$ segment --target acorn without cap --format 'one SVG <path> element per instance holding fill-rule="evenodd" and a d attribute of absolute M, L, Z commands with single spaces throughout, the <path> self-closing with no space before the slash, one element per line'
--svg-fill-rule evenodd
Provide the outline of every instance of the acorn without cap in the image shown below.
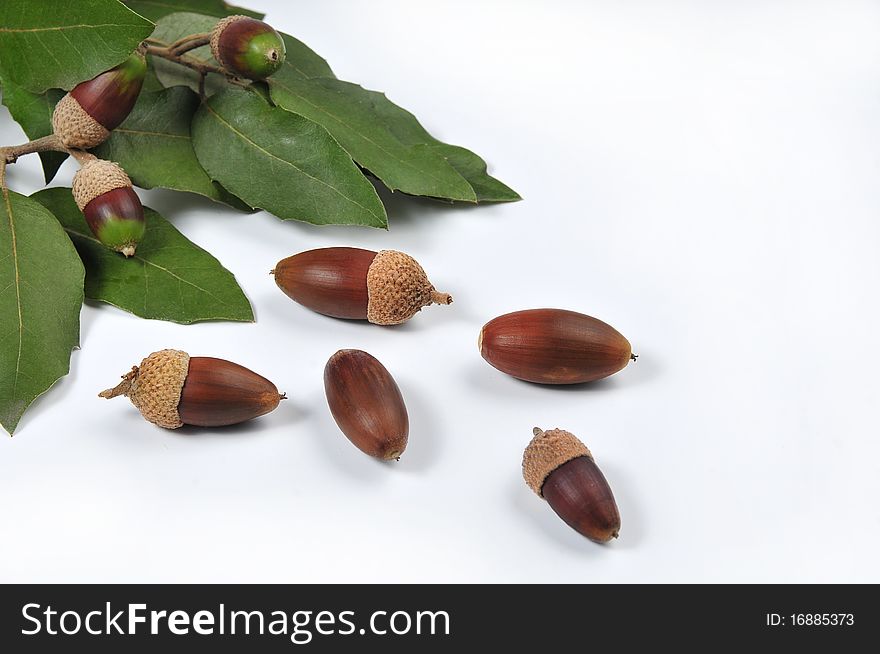
<path fill-rule="evenodd" d="M 618 537 L 620 526 L 620 516 L 611 489 L 586 446 L 571 433 L 558 429 L 545 431 L 535 427 L 534 437 L 525 450 L 522 465 L 523 475 L 527 484 L 539 497 L 543 497 L 558 515 L 570 526 L 581 534 L 596 542 L 604 543 Z"/>
<path fill-rule="evenodd" d="M 421 266 L 411 256 L 392 250 L 375 251 L 346 247 L 332 247 L 306 251 L 280 261 L 272 272 L 279 287 L 293 300 L 319 313 L 342 319 L 365 319 L 374 324 L 393 325 L 405 322 L 426 306 L 433 304 L 451 304 L 452 298 L 449 294 L 436 291 Z"/>
<path fill-rule="evenodd" d="M 407 447 L 409 428 L 408 414 L 399 388 L 390 373 L 376 358 L 363 350 L 339 350 L 327 362 L 324 373 L 325 392 L 330 410 L 339 428 L 352 443 L 366 454 L 384 460 L 399 458 Z"/>
<path fill-rule="evenodd" d="M 146 420 L 166 429 L 177 429 L 185 424 L 203 427 L 213 427 L 237 424 L 273 411 L 284 397 L 272 382 L 244 367 L 226 360 L 208 357 L 190 357 L 186 352 L 170 349 L 152 353 L 123 377 L 123 381 L 114 388 L 103 391 L 98 396 L 109 399 L 125 394 L 138 409 Z"/>
<path fill-rule="evenodd" d="M 279 69 L 285 60 L 286 48 L 283 39 L 271 26 L 262 21 L 242 15 L 235 15 L 224 18 L 217 23 L 210 35 L 210 45 L 213 56 L 220 64 L 234 73 L 251 80 L 261 80 L 271 75 Z"/>
<path fill-rule="evenodd" d="M 99 159 L 90 159 L 78 170 L 73 179 L 72 192 L 77 205 L 84 215 L 91 230 L 101 243 L 129 257 L 134 255 L 137 245 L 144 236 L 145 226 L 143 207 L 137 195 L 133 190 L 131 180 L 122 168 L 116 163 Z"/>
<path fill-rule="evenodd" d="M 110 132 L 123 122 L 131 111 L 141 90 L 147 70 L 144 56 L 136 52 L 118 66 L 76 86 L 59 101 L 54 110 L 52 119 L 53 131 L 65 147 L 85 150 L 95 147 L 108 138 Z"/>
<path fill-rule="evenodd" d="M 505 314 L 490 321 L 481 329 L 478 344 L 482 357 L 495 368 L 519 379 L 540 384 L 575 384 L 593 381 L 609 376 L 623 369 L 631 360 L 635 360 L 630 343 L 620 332 L 602 321 L 584 314 L 560 309 L 534 309 Z"/>

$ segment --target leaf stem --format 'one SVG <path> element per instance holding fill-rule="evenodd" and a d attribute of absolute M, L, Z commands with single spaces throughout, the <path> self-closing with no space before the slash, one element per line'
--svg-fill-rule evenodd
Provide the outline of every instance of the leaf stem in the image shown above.
<path fill-rule="evenodd" d="M 158 46 L 147 43 L 145 46 L 146 53 L 155 56 L 160 57 L 178 64 L 188 67 L 202 75 L 213 73 L 224 76 L 228 82 L 234 84 L 244 87 L 250 86 L 228 71 L 227 69 L 200 61 L 192 57 L 188 57 L 174 52 L 171 46 Z"/>
<path fill-rule="evenodd" d="M 65 152 L 66 149 L 56 135 L 52 134 L 17 146 L 8 146 L 0 148 L 0 152 L 4 163 L 15 163 L 20 156 L 27 154 L 51 151 L 58 151 Z"/>

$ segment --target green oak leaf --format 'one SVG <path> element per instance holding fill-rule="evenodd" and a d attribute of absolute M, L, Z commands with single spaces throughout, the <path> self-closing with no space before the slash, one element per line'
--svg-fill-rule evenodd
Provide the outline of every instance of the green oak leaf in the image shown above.
<path fill-rule="evenodd" d="M 249 209 L 211 179 L 199 163 L 192 146 L 190 123 L 199 105 L 199 98 L 186 87 L 174 87 L 151 93 L 142 91 L 132 112 L 122 124 L 111 132 L 110 138 L 92 151 L 99 157 L 119 163 L 137 186 L 148 189 L 158 187 L 197 193 L 216 201 L 225 202 L 239 209 Z"/>
<path fill-rule="evenodd" d="M 263 208 L 281 218 L 320 224 L 353 224 L 386 228 L 387 216 L 375 189 L 344 150 L 323 127 L 304 117 L 270 105 L 254 93 L 232 87 L 212 97 L 198 109 L 192 124 L 193 147 L 201 164 L 211 177 L 251 206 Z"/>
<path fill-rule="evenodd" d="M 432 139 L 428 144 L 439 156 L 443 156 L 469 183 L 476 194 L 477 202 L 506 202 L 519 201 L 522 197 L 515 191 L 496 178 L 488 174 L 486 161 L 471 151 L 463 147 L 448 144 Z"/>
<path fill-rule="evenodd" d="M 384 95 L 366 91 L 359 91 L 354 85 L 340 86 L 340 93 L 368 93 L 371 101 L 369 108 L 375 121 L 382 125 L 402 143 L 409 146 L 426 145 L 438 155 L 446 159 L 471 185 L 479 202 L 488 201 L 515 201 L 521 199 L 517 193 L 487 173 L 486 163 L 476 154 L 462 147 L 443 143 L 431 135 L 420 123 L 412 113 L 388 100 Z"/>
<path fill-rule="evenodd" d="M 112 251 L 97 241 L 75 203 L 69 188 L 48 188 L 30 196 L 53 212 L 73 242 L 85 266 L 85 295 L 90 299 L 106 303 L 141 317 L 185 324 L 211 320 L 254 321 L 254 316 L 249 302 L 233 276 L 213 256 L 190 241 L 157 212 L 145 207 L 146 233 L 134 256 L 127 259 Z"/>
<path fill-rule="evenodd" d="M 147 68 L 141 92 L 150 92 L 159 91 L 165 88 L 159 80 L 157 76 L 152 61 L 152 57 L 147 57 Z"/>
<path fill-rule="evenodd" d="M 284 63 L 269 79 L 278 81 L 282 83 L 292 80 L 306 79 L 318 77 L 336 78 L 327 61 L 302 42 L 289 34 L 279 32 L 285 44 L 286 54 Z"/>
<path fill-rule="evenodd" d="M 18 84 L 35 93 L 41 93 L 51 88 L 70 89 L 81 81 L 90 79 L 122 62 L 153 31 L 153 24 L 130 10 L 117 0 L 1 0 L 0 5 L 0 67 L 4 78 Z"/>
<path fill-rule="evenodd" d="M 32 140 L 47 136 L 53 132 L 51 120 L 55 104 L 64 96 L 64 91 L 57 89 L 52 89 L 40 94 L 33 93 L 8 80 L 3 81 L 3 103 L 9 110 L 14 120 L 19 123 L 28 138 Z M 46 183 L 51 181 L 68 155 L 58 152 L 39 152 L 42 164 Z"/>
<path fill-rule="evenodd" d="M 366 90 L 355 84 L 334 79 L 288 79 L 281 81 L 271 77 L 269 81 L 272 100 L 279 106 L 321 124 L 348 152 L 357 163 L 367 169 L 393 191 L 399 190 L 409 194 L 472 202 L 477 202 L 477 196 L 471 185 L 442 155 L 425 143 L 408 144 L 395 136 L 393 122 L 389 120 L 390 111 L 380 107 L 392 104 L 384 94 Z M 409 120 L 418 124 L 414 116 L 401 110 L 393 120 Z"/>
<path fill-rule="evenodd" d="M 272 75 L 271 79 L 285 80 L 318 77 L 333 77 L 333 73 L 326 61 L 298 39 L 286 34 L 281 33 L 286 49 L 285 61 L 281 68 Z M 164 16 L 157 21 L 156 28 L 151 38 L 164 45 L 169 45 L 182 37 L 195 33 L 210 32 L 217 20 L 198 13 L 182 12 Z M 157 76 L 165 87 L 184 85 L 198 92 L 199 75 L 191 69 L 158 57 L 151 57 Z M 209 46 L 201 46 L 186 53 L 186 56 L 210 65 L 220 65 L 213 57 Z M 211 74 L 206 81 L 206 94 L 210 95 L 224 89 L 227 83 L 220 76 Z"/>
<path fill-rule="evenodd" d="M 11 435 L 25 411 L 37 397 L 44 393 L 60 378 L 68 373 L 71 350 L 79 344 L 79 318 L 83 296 L 83 265 L 58 222 L 43 206 L 31 199 L 7 190 L 0 198 L 0 423 Z"/>
<path fill-rule="evenodd" d="M 220 0 L 124 0 L 124 4 L 132 10 L 154 22 L 169 14 L 183 11 L 204 14 L 215 17 L 220 18 L 230 15 L 246 15 L 258 19 L 263 19 L 265 15 L 261 13 L 238 7 L 231 6 Z"/>

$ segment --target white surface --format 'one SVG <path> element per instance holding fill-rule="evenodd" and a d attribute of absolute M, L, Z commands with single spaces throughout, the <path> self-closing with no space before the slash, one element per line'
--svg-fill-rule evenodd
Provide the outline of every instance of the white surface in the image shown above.
<path fill-rule="evenodd" d="M 297 35 L 328 59 L 339 77 L 384 90 L 440 137 L 471 148 L 489 160 L 491 170 L 526 197 L 517 204 L 455 209 L 425 201 L 389 197 L 390 232 L 284 223 L 266 214 L 240 215 L 182 193 L 142 192 L 142 198 L 232 269 L 256 308 L 256 325 L 206 324 L 188 327 L 136 319 L 110 307 L 88 306 L 82 313 L 82 350 L 73 354 L 72 373 L 31 409 L 13 439 L 0 438 L 0 581 L 261 581 L 266 582 L 427 581 L 880 581 L 880 447 L 877 437 L 880 198 L 880 7 L 876 2 L 405 2 L 255 2 L 276 26 Z M 280 257 L 329 244 L 401 249 L 418 257 L 438 287 L 455 294 L 453 307 L 427 309 L 404 328 L 385 329 L 317 316 L 283 297 L 267 272 Z M 291 398 L 274 413 L 247 426 L 214 433 L 162 431 L 145 423 L 128 403 L 99 401 L 96 394 L 149 352 L 166 346 L 235 360 L 273 379 Z M 486 365 L 475 350 L 480 325 L 502 312 L 542 306 L 572 308 L 608 320 L 630 339 L 641 359 L 611 380 L 582 388 L 543 388 L 514 381 Z M 568 428 L 588 443 L 613 487 L 622 515 L 621 538 L 609 547 L 595 546 L 573 532 L 527 489 L 520 476 L 521 454 L 534 425 Z M 362 455 L 338 432 L 325 405 L 321 377 L 327 356 L 343 346 L 367 349 L 394 373 L 408 403 L 412 425 L 409 449 L 399 465 L 383 465 Z M 39 164 L 34 156 L 9 168 L 10 185 L 23 193 L 41 188 Z M 23 140 L 3 109 L 2 143 Z M 67 163 L 56 183 L 67 184 L 74 169 Z"/>

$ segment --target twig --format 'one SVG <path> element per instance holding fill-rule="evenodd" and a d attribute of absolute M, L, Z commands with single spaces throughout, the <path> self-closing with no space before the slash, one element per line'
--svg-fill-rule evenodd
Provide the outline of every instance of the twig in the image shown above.
<path fill-rule="evenodd" d="M 33 153 L 52 151 L 59 151 L 64 152 L 66 149 L 57 137 L 53 134 L 16 146 L 8 146 L 0 148 L 0 152 L 4 163 L 15 163 L 20 156 Z"/>
<path fill-rule="evenodd" d="M 238 78 L 224 68 L 203 62 L 191 57 L 184 56 L 173 52 L 170 47 L 164 47 L 147 44 L 145 49 L 147 54 L 159 57 L 187 67 L 203 75 L 210 73 L 214 73 L 225 77 L 229 83 L 235 84 L 246 88 L 249 85 Z"/>
<path fill-rule="evenodd" d="M 175 55 L 179 55 L 199 47 L 206 45 L 210 43 L 210 33 L 201 33 L 187 36 L 180 39 L 168 46 L 168 50 Z"/>

